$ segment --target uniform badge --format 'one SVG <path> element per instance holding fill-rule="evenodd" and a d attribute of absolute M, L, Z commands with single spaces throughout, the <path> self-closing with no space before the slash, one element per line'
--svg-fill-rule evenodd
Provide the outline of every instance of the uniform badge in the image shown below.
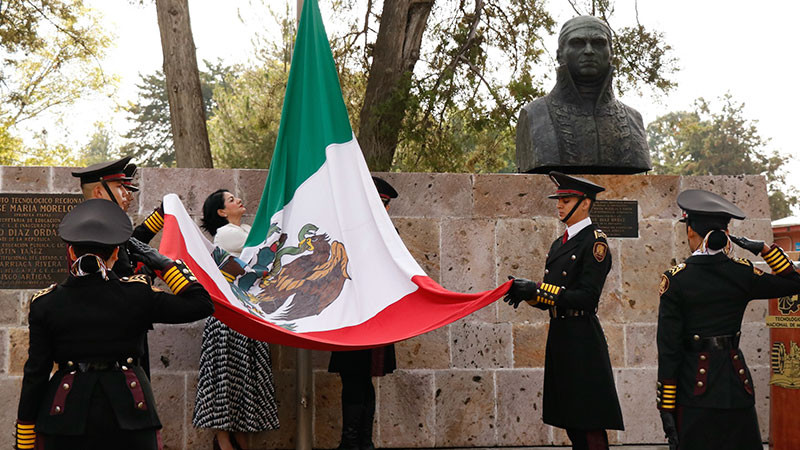
<path fill-rule="evenodd" d="M 595 242 L 593 249 L 593 255 L 597 262 L 603 262 L 606 256 L 608 249 L 608 245 L 603 242 Z"/>
<path fill-rule="evenodd" d="M 762 270 L 754 266 L 753 267 L 753 271 L 757 276 L 761 276 L 765 273 Z"/>
<path fill-rule="evenodd" d="M 662 274 L 662 275 L 659 287 L 659 295 L 662 295 L 668 290 L 669 286 L 669 281 L 668 277 L 664 274 Z"/>

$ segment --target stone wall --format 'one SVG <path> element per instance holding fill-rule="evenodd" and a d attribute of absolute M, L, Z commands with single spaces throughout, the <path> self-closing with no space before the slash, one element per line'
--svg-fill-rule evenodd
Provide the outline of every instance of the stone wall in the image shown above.
<path fill-rule="evenodd" d="M 451 325 L 396 345 L 399 371 L 375 381 L 378 400 L 375 434 L 380 447 L 492 447 L 567 444 L 566 433 L 541 424 L 544 347 L 548 324 L 546 313 L 523 306 L 517 311 L 499 301 Z M 688 256 L 684 227 L 675 221 L 680 212 L 675 203 L 676 194 L 687 188 L 705 188 L 727 196 L 745 211 L 749 219 L 732 225 L 732 232 L 770 241 L 771 231 L 765 182 L 762 177 L 593 176 L 589 178 L 608 188 L 603 198 L 638 200 L 640 238 L 609 240 L 614 263 L 601 299 L 599 313 L 607 338 L 627 431 L 609 433 L 612 443 L 663 443 L 655 402 L 656 357 L 655 338 L 660 273 Z M 487 290 L 505 281 L 508 274 L 540 280 L 549 243 L 564 230 L 554 216 L 554 203 L 546 197 L 554 188 L 545 175 L 383 174 L 402 195 L 392 203 L 391 216 L 406 245 L 427 273 L 447 289 L 465 292 Z M 210 449 L 210 434 L 191 427 L 202 322 L 187 325 L 159 326 L 149 334 L 154 386 L 167 449 Z M 174 192 L 181 196 L 190 214 L 198 215 L 206 195 L 222 186 L 236 192 L 254 214 L 266 179 L 266 170 L 141 169 L 138 181 L 142 189 L 130 212 L 137 224 L 155 207 L 163 194 Z M 27 309 L 32 291 L 0 290 L 0 397 L 8 406 L 2 413 L 0 446 L 8 447 L 18 399 L 23 364 L 27 356 Z M 295 423 L 295 349 L 273 345 L 273 366 L 280 403 L 281 429 L 252 436 L 252 448 L 294 448 Z M 329 448 L 337 446 L 341 421 L 338 375 L 327 373 L 328 352 L 313 352 L 314 380 L 314 447 Z M 763 438 L 768 436 L 768 331 L 765 327 L 766 301 L 752 302 L 745 319 L 742 345 L 754 375 Z M 77 183 L 66 168 L 0 167 L 0 192 L 78 193 Z"/>

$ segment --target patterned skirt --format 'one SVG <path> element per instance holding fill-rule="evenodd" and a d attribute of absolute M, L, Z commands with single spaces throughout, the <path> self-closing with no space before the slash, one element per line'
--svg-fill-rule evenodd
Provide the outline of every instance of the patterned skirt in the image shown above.
<path fill-rule="evenodd" d="M 215 318 L 207 319 L 203 334 L 196 402 L 193 415 L 193 426 L 199 428 L 219 429 L 235 432 L 255 432 L 280 428 L 271 365 L 271 358 L 268 344 L 248 338 L 230 328 Z"/>

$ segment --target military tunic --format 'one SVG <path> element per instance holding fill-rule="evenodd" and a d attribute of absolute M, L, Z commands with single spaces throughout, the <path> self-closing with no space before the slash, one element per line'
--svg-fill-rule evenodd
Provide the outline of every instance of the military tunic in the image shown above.
<path fill-rule="evenodd" d="M 605 335 L 596 314 L 600 296 L 607 275 L 612 265 L 605 234 L 594 224 L 589 224 L 564 244 L 560 238 L 553 242 L 547 257 L 543 282 L 563 288 L 552 309 L 546 349 L 543 407 L 543 422 L 557 427 L 582 430 L 624 429 L 621 411 L 617 397 Z"/>
<path fill-rule="evenodd" d="M 117 424 L 120 431 L 117 440 L 125 441 L 121 431 L 154 430 L 161 427 L 149 381 L 138 363 L 143 354 L 144 335 L 152 323 L 185 323 L 201 319 L 213 313 L 214 307 L 206 290 L 197 282 L 186 280 L 175 295 L 155 289 L 146 275 L 120 279 L 110 270 L 106 281 L 100 273 L 79 277 L 71 276 L 64 282 L 36 295 L 31 303 L 29 319 L 30 341 L 28 360 L 25 364 L 18 413 L 19 423 L 36 423 L 36 432 L 45 443 L 61 437 L 82 435 L 100 419 Z M 130 442 L 109 441 L 104 448 L 129 448 Z M 50 377 L 54 362 L 58 364 L 58 370 Z"/>
<path fill-rule="evenodd" d="M 695 255 L 665 273 L 661 279 L 657 340 L 658 351 L 659 409 L 676 410 L 680 450 L 702 449 L 749 450 L 763 448 L 755 412 L 753 379 L 738 344 L 743 316 L 750 300 L 779 297 L 800 293 L 800 275 L 792 271 L 788 276 L 777 276 L 763 272 L 746 259 L 729 258 L 723 252 L 712 255 Z"/>

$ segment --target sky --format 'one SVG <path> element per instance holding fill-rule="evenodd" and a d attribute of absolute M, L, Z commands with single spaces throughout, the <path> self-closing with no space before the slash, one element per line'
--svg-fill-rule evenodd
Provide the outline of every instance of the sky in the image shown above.
<path fill-rule="evenodd" d="M 648 92 L 627 94 L 620 99 L 642 113 L 645 124 L 666 112 L 689 109 L 698 96 L 713 100 L 728 92 L 739 102 L 745 102 L 745 118 L 756 120 L 761 136 L 770 139 L 769 147 L 791 157 L 790 169 L 799 174 L 788 178 L 790 183 L 800 189 L 800 153 L 795 143 L 797 122 L 794 106 L 800 104 L 800 90 L 791 84 L 800 68 L 800 62 L 785 52 L 794 50 L 796 21 L 800 14 L 800 2 L 735 0 L 616 0 L 616 11 L 610 22 L 613 27 L 634 24 L 637 8 L 639 21 L 648 29 L 661 31 L 678 59 L 680 70 L 674 77 L 678 86 L 668 94 L 655 98 Z M 104 71 L 120 76 L 119 88 L 114 98 L 88 99 L 75 106 L 64 135 L 75 142 L 88 141 L 94 121 L 107 121 L 111 117 L 116 131 L 123 132 L 129 126 L 114 106 L 136 99 L 139 74 L 150 74 L 162 66 L 162 56 L 154 2 L 134 6 L 124 0 L 86 0 L 87 4 L 104 15 L 103 21 L 116 37 L 116 46 L 102 63 Z M 227 63 L 247 63 L 253 53 L 252 38 L 258 29 L 267 35 L 276 27 L 259 0 L 189 0 L 191 22 L 199 61 L 221 59 Z M 567 0 L 547 0 L 558 26 L 575 15 Z M 544 40 L 551 55 L 555 55 L 556 35 Z M 263 0 L 266 4 L 280 10 L 285 0 Z M 239 17 L 247 18 L 244 25 Z"/>

